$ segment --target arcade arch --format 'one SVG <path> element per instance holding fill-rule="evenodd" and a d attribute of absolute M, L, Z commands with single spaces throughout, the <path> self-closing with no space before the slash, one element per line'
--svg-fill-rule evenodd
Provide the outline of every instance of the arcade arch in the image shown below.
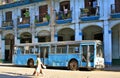
<path fill-rule="evenodd" d="M 20 43 L 32 43 L 32 37 L 31 33 L 27 32 L 24 32 L 20 34 Z"/>
<path fill-rule="evenodd" d="M 83 35 L 83 40 L 99 40 L 103 41 L 103 31 L 102 33 L 103 29 L 102 28 L 98 26 L 92 25 L 93 26 L 89 26 L 85 27 L 82 31 Z"/>
<path fill-rule="evenodd" d="M 58 41 L 74 41 L 75 39 L 75 31 L 73 29 L 69 28 L 64 28 L 58 31 Z"/>
<path fill-rule="evenodd" d="M 116 25 L 111 28 L 112 32 L 112 64 L 115 65 L 120 65 L 120 24 L 118 24 Z"/>

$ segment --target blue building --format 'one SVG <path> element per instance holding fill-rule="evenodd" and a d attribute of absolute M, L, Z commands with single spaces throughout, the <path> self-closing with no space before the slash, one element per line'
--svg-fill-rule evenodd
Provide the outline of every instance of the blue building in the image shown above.
<path fill-rule="evenodd" d="M 49 42 L 54 41 L 68 41 L 87 40 L 99 40 L 103 41 L 104 50 L 105 64 L 108 65 L 120 65 L 120 8 L 119 10 L 120 5 L 119 0 L 0 0 L 0 51 L 0 60 L 6 62 L 12 62 L 12 56 L 14 49 L 14 44 L 27 43 Z"/>

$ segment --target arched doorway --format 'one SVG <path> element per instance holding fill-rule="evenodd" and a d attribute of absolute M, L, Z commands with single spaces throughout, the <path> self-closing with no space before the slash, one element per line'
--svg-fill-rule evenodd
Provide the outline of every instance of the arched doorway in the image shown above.
<path fill-rule="evenodd" d="M 75 39 L 75 31 L 73 29 L 69 28 L 63 28 L 65 29 L 61 29 L 58 33 L 58 41 L 74 41 Z"/>
<path fill-rule="evenodd" d="M 50 42 L 51 38 L 50 36 L 51 36 L 49 31 L 45 30 L 40 31 L 37 35 L 38 37 L 38 42 Z"/>
<path fill-rule="evenodd" d="M 103 41 L 103 31 L 102 33 L 103 29 L 101 27 L 95 26 L 89 26 L 87 27 L 82 30 L 83 34 L 83 40 L 99 40 Z"/>
<path fill-rule="evenodd" d="M 20 43 L 32 43 L 32 37 L 31 33 L 27 32 L 25 32 L 21 34 L 20 37 Z"/>
<path fill-rule="evenodd" d="M 117 25 L 112 28 L 112 64 L 115 65 L 120 65 L 120 24 Z"/>
<path fill-rule="evenodd" d="M 5 62 L 7 62 L 11 63 L 12 61 L 12 56 L 14 48 L 14 35 L 12 34 L 7 34 L 5 37 Z"/>

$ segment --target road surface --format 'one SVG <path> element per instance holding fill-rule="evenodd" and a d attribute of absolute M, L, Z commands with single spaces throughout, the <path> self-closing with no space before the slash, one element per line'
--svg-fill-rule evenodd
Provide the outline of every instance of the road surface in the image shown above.
<path fill-rule="evenodd" d="M 104 71 L 106 70 L 102 71 L 85 71 L 87 70 L 78 71 L 80 70 L 76 71 L 72 71 L 64 69 L 46 69 L 42 70 L 45 72 L 45 75 L 41 75 L 37 77 L 38 76 L 32 76 L 32 74 L 34 70 L 34 68 L 23 67 L 11 65 L 8 65 L 0 64 L 0 78 L 120 78 L 120 71 Z"/>

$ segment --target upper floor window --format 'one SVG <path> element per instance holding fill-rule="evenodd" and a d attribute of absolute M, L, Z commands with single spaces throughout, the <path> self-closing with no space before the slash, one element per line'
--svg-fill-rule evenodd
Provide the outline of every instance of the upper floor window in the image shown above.
<path fill-rule="evenodd" d="M 40 6 L 39 9 L 39 18 L 40 22 L 43 22 L 45 19 L 44 20 L 44 16 L 45 18 L 48 13 L 48 6 L 46 5 L 42 5 L 44 6 Z M 46 20 L 47 20 L 48 19 L 46 19 Z"/>
<path fill-rule="evenodd" d="M 65 2 L 61 2 L 60 5 L 60 11 L 70 10 L 70 1 L 63 1 Z"/>
<path fill-rule="evenodd" d="M 115 11 L 116 13 L 120 13 L 120 1 L 119 3 L 120 0 L 115 0 Z"/>
<path fill-rule="evenodd" d="M 29 9 L 27 8 L 25 8 L 21 10 L 21 17 L 29 17 Z"/>
<path fill-rule="evenodd" d="M 87 13 L 88 16 L 94 15 L 98 15 L 99 14 L 98 11 L 99 13 L 99 8 L 97 2 L 97 0 L 85 0 L 85 7 L 86 8 L 82 9 L 82 13 L 83 12 Z"/>
<path fill-rule="evenodd" d="M 7 13 L 6 11 L 6 19 L 5 17 L 6 21 L 11 21 L 12 19 L 12 11 L 8 11 Z"/>
<path fill-rule="evenodd" d="M 97 6 L 97 0 L 85 0 L 85 8 L 96 8 Z"/>

